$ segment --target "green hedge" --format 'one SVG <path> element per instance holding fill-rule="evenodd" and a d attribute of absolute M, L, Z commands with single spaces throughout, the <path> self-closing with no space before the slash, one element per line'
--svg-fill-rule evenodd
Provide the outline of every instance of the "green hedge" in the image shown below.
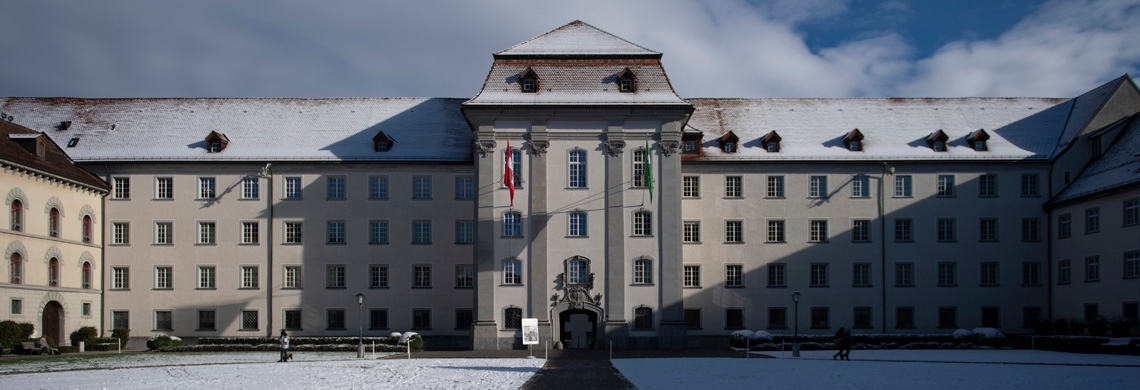
<path fill-rule="evenodd" d="M 15 345 L 21 342 L 27 341 L 35 331 L 34 325 L 29 323 L 17 323 L 10 320 L 0 321 L 0 344 L 7 350 L 13 350 Z"/>

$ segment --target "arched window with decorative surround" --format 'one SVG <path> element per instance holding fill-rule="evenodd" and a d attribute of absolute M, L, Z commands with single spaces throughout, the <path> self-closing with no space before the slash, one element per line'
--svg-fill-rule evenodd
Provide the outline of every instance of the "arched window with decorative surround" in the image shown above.
<path fill-rule="evenodd" d="M 50 287 L 58 287 L 59 285 L 60 272 L 58 259 L 53 257 L 49 260 L 48 271 L 48 281 Z"/>
<path fill-rule="evenodd" d="M 12 253 L 10 260 L 10 267 L 9 271 L 10 277 L 10 284 L 21 284 L 22 268 L 22 255 L 19 253 Z"/>
<path fill-rule="evenodd" d="M 57 238 L 59 237 L 60 220 L 60 216 L 59 212 L 57 208 L 51 208 L 49 212 L 49 230 L 48 232 L 50 237 Z"/>
<path fill-rule="evenodd" d="M 92 241 L 92 234 L 93 230 L 92 224 L 92 220 L 90 216 L 84 216 L 82 222 L 82 242 L 90 244 Z"/>
<path fill-rule="evenodd" d="M 575 257 L 568 260 L 566 266 L 566 284 L 587 284 L 589 281 L 589 263 L 585 258 L 579 257 Z"/>
<path fill-rule="evenodd" d="M 90 262 L 84 262 L 82 266 L 82 289 L 91 289 L 91 277 L 92 267 Z"/>
<path fill-rule="evenodd" d="M 10 230 L 15 231 L 22 231 L 22 221 L 23 213 L 22 202 L 19 200 L 13 200 L 11 204 Z"/>

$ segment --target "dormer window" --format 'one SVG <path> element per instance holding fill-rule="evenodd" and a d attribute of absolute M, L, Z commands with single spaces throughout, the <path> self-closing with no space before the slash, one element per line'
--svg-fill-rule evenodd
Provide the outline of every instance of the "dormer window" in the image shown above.
<path fill-rule="evenodd" d="M 687 140 L 685 141 L 684 142 L 684 152 L 695 152 L 697 147 L 697 142 L 693 140 Z"/>
<path fill-rule="evenodd" d="M 36 145 L 36 154 L 38 158 L 42 160 L 45 158 L 46 154 L 46 147 L 45 142 L 41 139 L 42 140 L 37 140 Z"/>
<path fill-rule="evenodd" d="M 374 150 L 377 152 L 389 152 L 394 143 L 394 139 L 386 135 L 383 131 L 379 131 L 373 138 L 374 146 Z"/>
<path fill-rule="evenodd" d="M 70 139 L 67 144 L 67 147 L 75 147 L 79 141 L 79 139 L 78 137 L 74 137 Z"/>
<path fill-rule="evenodd" d="M 1090 144 L 1090 151 L 1092 157 L 1099 157 L 1102 153 L 1102 145 L 1101 138 L 1098 134 L 1098 136 L 1094 136 L 1089 138 Z"/>
<path fill-rule="evenodd" d="M 864 137 L 858 129 L 855 129 L 850 132 L 844 137 L 844 141 L 850 151 L 863 151 L 863 146 L 862 141 Z"/>
<path fill-rule="evenodd" d="M 975 151 L 988 151 L 987 141 L 990 137 L 985 131 L 984 129 L 980 129 L 967 136 L 967 141 Z"/>
<path fill-rule="evenodd" d="M 930 146 L 933 151 L 938 152 L 946 152 L 946 143 L 949 137 L 941 130 L 937 130 L 926 137 L 926 141 Z"/>
<path fill-rule="evenodd" d="M 682 154 L 700 154 L 702 138 L 702 132 L 686 131 L 682 136 L 683 149 Z"/>
<path fill-rule="evenodd" d="M 57 127 L 60 131 L 64 131 L 69 129 L 72 123 L 72 121 L 61 121 L 59 125 Z"/>
<path fill-rule="evenodd" d="M 533 93 L 537 92 L 538 86 L 538 76 L 532 69 L 528 67 L 519 77 L 519 81 L 521 92 L 528 93 Z"/>
<path fill-rule="evenodd" d="M 776 131 L 773 130 L 760 140 L 763 145 L 768 152 L 776 153 L 780 151 L 780 146 L 781 138 Z"/>
<path fill-rule="evenodd" d="M 229 140 L 225 134 L 216 132 L 217 131 L 211 131 L 211 133 L 207 136 L 205 140 L 207 144 L 207 149 L 208 153 L 220 153 L 228 146 Z"/>
<path fill-rule="evenodd" d="M 731 131 L 730 131 L 724 135 L 720 138 L 720 145 L 723 152 L 730 153 L 737 153 L 739 138 Z"/>
<path fill-rule="evenodd" d="M 636 92 L 636 76 L 629 68 L 625 68 L 617 77 L 617 82 L 620 92 Z"/>

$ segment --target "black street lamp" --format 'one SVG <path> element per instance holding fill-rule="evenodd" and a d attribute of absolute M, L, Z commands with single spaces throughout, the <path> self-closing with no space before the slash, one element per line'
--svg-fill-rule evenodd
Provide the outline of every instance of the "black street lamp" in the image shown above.
<path fill-rule="evenodd" d="M 800 350 L 798 340 L 798 304 L 800 300 L 801 292 L 795 291 L 792 295 L 792 299 L 794 303 L 794 326 L 793 353 L 793 357 L 799 357 Z"/>
<path fill-rule="evenodd" d="M 364 358 L 363 332 L 363 322 L 362 307 L 364 298 L 364 294 L 358 293 L 356 296 L 358 303 L 359 308 L 358 315 L 359 325 L 358 358 Z"/>

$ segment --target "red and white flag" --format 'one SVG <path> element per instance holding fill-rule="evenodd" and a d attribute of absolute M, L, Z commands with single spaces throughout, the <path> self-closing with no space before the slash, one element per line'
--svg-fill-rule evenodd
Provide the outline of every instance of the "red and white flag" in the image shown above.
<path fill-rule="evenodd" d="M 513 169 L 514 163 L 512 150 L 508 139 L 505 154 L 505 161 L 503 181 L 509 189 L 510 197 L 510 205 L 513 206 L 513 202 L 515 191 L 514 174 Z"/>

